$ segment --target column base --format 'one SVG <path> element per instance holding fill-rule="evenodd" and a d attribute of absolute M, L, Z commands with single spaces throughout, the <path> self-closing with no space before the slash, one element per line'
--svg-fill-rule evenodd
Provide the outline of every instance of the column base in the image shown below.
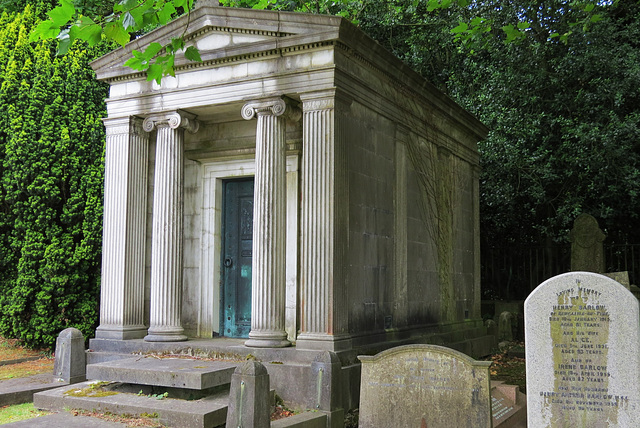
<path fill-rule="evenodd" d="M 187 336 L 182 333 L 184 333 L 184 329 L 180 327 L 176 328 L 150 328 L 148 331 L 148 335 L 144 337 L 144 340 L 148 342 L 173 342 L 186 341 L 188 340 Z"/>
<path fill-rule="evenodd" d="M 335 352 L 352 349 L 353 346 L 351 336 L 347 334 L 333 335 L 313 333 L 302 333 L 297 337 L 296 344 L 296 349 L 313 350 L 323 350 Z"/>
<path fill-rule="evenodd" d="M 100 325 L 96 330 L 95 337 L 100 339 L 123 340 L 139 339 L 144 337 L 147 333 L 147 327 L 143 325 L 135 326 Z"/>
<path fill-rule="evenodd" d="M 287 341 L 287 334 L 284 332 L 249 332 L 249 339 L 243 344 L 247 347 L 264 348 L 282 348 L 291 346 L 291 342 Z"/>

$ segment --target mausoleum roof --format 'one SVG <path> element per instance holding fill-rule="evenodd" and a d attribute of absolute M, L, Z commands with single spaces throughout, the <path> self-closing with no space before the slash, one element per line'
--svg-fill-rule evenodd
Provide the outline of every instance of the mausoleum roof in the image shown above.
<path fill-rule="evenodd" d="M 377 91 L 376 81 L 388 82 L 386 91 L 393 90 L 395 95 L 379 93 L 381 97 L 395 103 L 407 104 L 406 98 L 417 97 L 419 105 L 424 103 L 449 118 L 445 122 L 461 124 L 470 137 L 468 144 L 472 144 L 485 137 L 488 131 L 478 120 L 346 19 L 335 16 L 288 12 L 259 10 L 213 6 L 204 2 L 188 15 L 183 16 L 163 26 L 96 60 L 92 64 L 98 79 L 114 84 L 132 81 L 145 81 L 146 75 L 123 65 L 135 50 L 142 51 L 154 41 L 165 46 L 173 38 L 184 35 L 185 47 L 194 45 L 198 47 L 202 62 L 190 62 L 180 53 L 176 55 L 175 64 L 176 76 L 237 64 L 248 63 L 277 58 L 283 59 L 282 65 L 264 71 L 269 75 L 307 72 L 316 69 L 325 70 L 324 79 L 329 76 L 326 71 L 334 70 L 331 77 L 321 83 L 327 88 L 344 86 L 342 76 L 349 75 L 361 81 L 364 88 Z M 318 67 L 306 64 L 297 65 L 295 56 L 305 52 L 318 52 L 325 50 L 341 51 L 339 55 L 332 53 L 332 59 Z M 162 92 L 168 88 L 163 80 L 163 85 L 142 85 L 138 95 Z M 312 84 L 307 90 L 316 90 L 319 85 L 317 77 L 310 77 Z M 377 76 L 371 80 L 371 74 L 365 79 L 365 69 Z M 420 115 L 410 114 L 420 121 Z M 404 108 L 411 108 L 408 103 Z"/>

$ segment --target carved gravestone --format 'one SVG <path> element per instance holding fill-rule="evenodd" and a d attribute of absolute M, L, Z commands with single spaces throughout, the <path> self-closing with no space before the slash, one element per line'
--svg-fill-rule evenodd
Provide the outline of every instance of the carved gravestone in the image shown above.
<path fill-rule="evenodd" d="M 408 345 L 390 349 L 373 356 L 359 356 L 362 366 L 361 388 L 359 418 L 359 427 L 432 427 L 491 428 L 491 398 L 489 374 L 490 362 L 477 361 L 455 350 L 435 345 Z"/>
<path fill-rule="evenodd" d="M 599 227 L 597 221 L 593 216 L 586 214 L 581 214 L 575 219 L 573 228 L 570 233 L 571 249 L 571 271 L 583 271 L 601 273 L 605 272 L 605 264 L 603 242 L 606 236 Z"/>
<path fill-rule="evenodd" d="M 537 287 L 525 301 L 525 323 L 528 427 L 633 427 L 640 421 L 640 336 L 638 300 L 620 284 L 602 275 L 586 272 L 577 272 L 559 275 L 546 281 Z"/>

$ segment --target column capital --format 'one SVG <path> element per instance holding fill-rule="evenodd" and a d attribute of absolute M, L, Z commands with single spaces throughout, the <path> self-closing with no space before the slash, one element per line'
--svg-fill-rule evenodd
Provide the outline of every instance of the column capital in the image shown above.
<path fill-rule="evenodd" d="M 119 117 L 115 118 L 109 117 L 102 119 L 107 136 L 129 134 L 133 133 L 137 135 L 140 135 L 143 129 L 142 124 L 144 119 L 134 116 L 128 116 L 124 117 Z"/>
<path fill-rule="evenodd" d="M 270 97 L 247 102 L 243 107 L 241 112 L 242 116 L 245 120 L 250 120 L 257 116 L 265 115 L 282 116 L 293 121 L 298 121 L 301 117 L 301 110 L 295 105 L 293 101 L 283 96 L 279 96 L 275 97 Z"/>
<path fill-rule="evenodd" d="M 150 132 L 159 127 L 168 127 L 172 129 L 184 128 L 191 133 L 196 133 L 199 128 L 199 122 L 195 120 L 196 116 L 192 114 L 179 110 L 166 112 L 149 116 L 143 120 L 143 127 L 146 132 Z"/>
<path fill-rule="evenodd" d="M 301 93 L 300 96 L 304 112 L 331 110 L 338 108 L 342 110 L 347 110 L 350 108 L 353 101 L 352 97 L 347 94 L 343 91 L 335 88 L 330 89 Z"/>

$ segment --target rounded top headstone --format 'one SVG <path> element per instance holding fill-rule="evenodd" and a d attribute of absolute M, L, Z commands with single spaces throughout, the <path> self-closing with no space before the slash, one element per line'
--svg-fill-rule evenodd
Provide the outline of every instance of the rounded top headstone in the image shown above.
<path fill-rule="evenodd" d="M 574 243 L 583 247 L 590 247 L 605 240 L 606 236 L 599 227 L 597 220 L 589 214 L 583 213 L 578 216 L 574 221 L 574 226 L 570 233 L 570 242 Z"/>

